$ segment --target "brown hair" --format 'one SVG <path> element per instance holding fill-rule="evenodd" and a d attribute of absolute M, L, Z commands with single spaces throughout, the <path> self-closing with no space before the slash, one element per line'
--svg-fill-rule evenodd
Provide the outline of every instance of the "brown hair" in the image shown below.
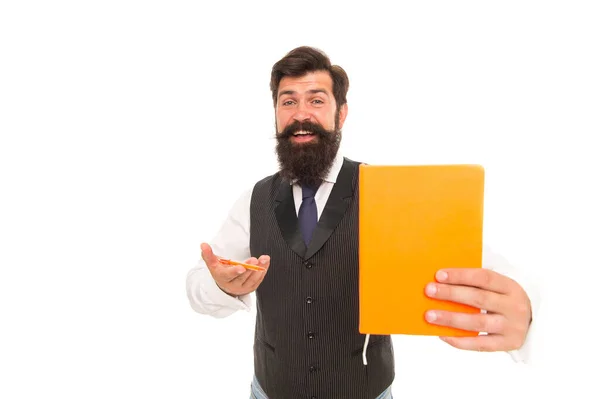
<path fill-rule="evenodd" d="M 287 53 L 283 58 L 273 65 L 270 84 L 274 106 L 277 104 L 277 95 L 279 84 L 282 78 L 287 76 L 294 77 L 302 76 L 309 72 L 322 71 L 328 71 L 333 81 L 333 94 L 336 102 L 336 106 L 338 113 L 341 106 L 347 103 L 346 96 L 349 86 L 349 80 L 347 75 L 343 68 L 337 65 L 332 65 L 328 56 L 320 50 L 312 47 L 303 46 L 294 49 Z"/>

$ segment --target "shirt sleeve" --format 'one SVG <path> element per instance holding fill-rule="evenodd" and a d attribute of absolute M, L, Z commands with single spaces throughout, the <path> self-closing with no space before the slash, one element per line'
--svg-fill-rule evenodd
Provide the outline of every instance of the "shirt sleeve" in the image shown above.
<path fill-rule="evenodd" d="M 532 320 L 525 340 L 522 346 L 518 349 L 507 352 L 515 362 L 522 363 L 531 363 L 533 350 L 533 345 L 536 323 L 540 302 L 539 290 L 535 284 L 521 272 L 518 272 L 512 264 L 505 258 L 497 253 L 493 252 L 490 248 L 484 246 L 483 257 L 483 267 L 492 270 L 508 277 L 520 284 L 527 294 L 530 300 L 532 312 Z"/>
<path fill-rule="evenodd" d="M 199 260 L 196 266 L 188 272 L 186 282 L 187 295 L 192 309 L 199 313 L 208 315 L 218 318 L 226 317 L 240 310 L 250 311 L 253 303 L 252 294 L 235 297 L 226 293 L 219 288 L 203 260 Z M 215 236 L 209 244 L 215 254 L 229 258 L 243 261 L 250 257 L 249 241 L 250 221 L 250 202 L 252 193 L 251 189 L 243 193 L 232 206 L 227 218 Z"/>

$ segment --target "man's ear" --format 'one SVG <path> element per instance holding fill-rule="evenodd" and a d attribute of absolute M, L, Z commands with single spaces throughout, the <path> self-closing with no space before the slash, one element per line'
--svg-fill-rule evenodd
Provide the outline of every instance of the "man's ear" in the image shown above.
<path fill-rule="evenodd" d="M 339 115 L 339 129 L 341 130 L 342 128 L 348 113 L 348 107 L 347 103 L 340 108 Z"/>

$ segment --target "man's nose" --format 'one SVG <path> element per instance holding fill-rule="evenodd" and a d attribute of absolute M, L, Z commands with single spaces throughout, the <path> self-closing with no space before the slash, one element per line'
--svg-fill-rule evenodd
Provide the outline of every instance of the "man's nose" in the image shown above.
<path fill-rule="evenodd" d="M 296 121 L 302 122 L 310 120 L 311 116 L 311 114 L 309 113 L 307 108 L 305 104 L 300 103 L 297 107 L 293 117 Z"/>

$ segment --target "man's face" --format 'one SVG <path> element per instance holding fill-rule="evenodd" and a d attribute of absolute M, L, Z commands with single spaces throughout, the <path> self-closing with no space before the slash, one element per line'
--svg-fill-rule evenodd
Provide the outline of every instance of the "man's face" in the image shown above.
<path fill-rule="evenodd" d="M 338 150 L 341 138 L 341 130 L 347 114 L 347 107 L 344 103 L 337 116 L 336 103 L 332 90 L 333 83 L 329 73 L 325 71 L 317 71 L 298 77 L 284 77 L 280 82 L 277 95 L 277 103 L 275 108 L 277 135 L 277 152 L 282 174 L 291 179 L 298 179 L 301 184 L 314 184 L 326 176 Z"/>
<path fill-rule="evenodd" d="M 333 92 L 333 83 L 328 71 L 315 71 L 299 77 L 284 77 L 279 83 L 276 111 L 276 126 L 279 133 L 295 122 L 308 122 L 319 125 L 328 132 L 336 129 L 335 123 L 336 115 L 336 104 Z M 314 135 L 295 135 L 291 140 L 295 143 L 306 143 L 319 138 Z M 344 104 L 340 117 L 338 130 L 341 130 L 346 114 Z"/>

